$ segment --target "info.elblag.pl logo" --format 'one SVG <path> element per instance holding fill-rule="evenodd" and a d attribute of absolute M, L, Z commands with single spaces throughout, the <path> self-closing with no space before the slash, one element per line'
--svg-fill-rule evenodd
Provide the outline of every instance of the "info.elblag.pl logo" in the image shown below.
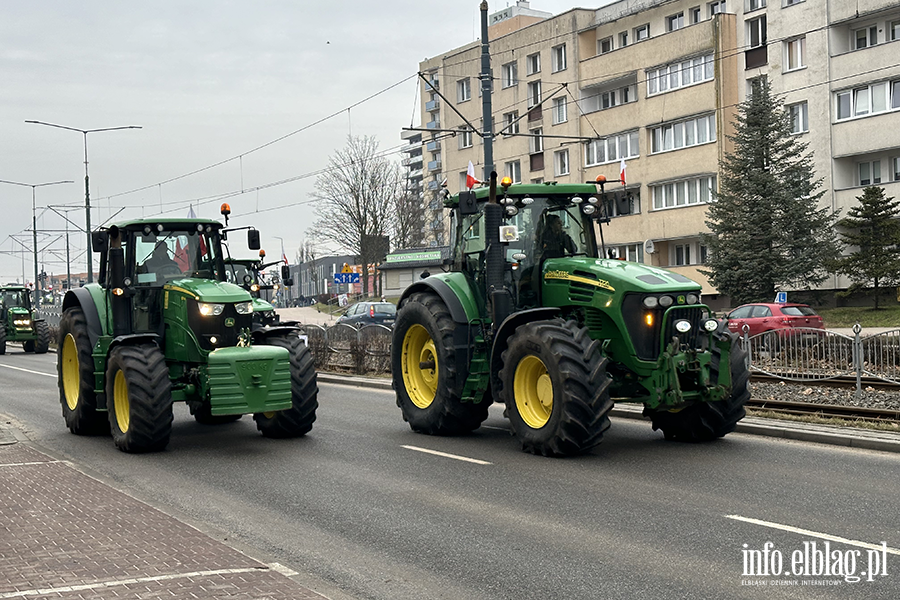
<path fill-rule="evenodd" d="M 828 586 L 865 581 L 872 582 L 888 575 L 887 564 L 888 548 L 886 542 L 881 542 L 881 547 L 874 547 L 866 550 L 833 548 L 829 542 L 804 541 L 801 546 L 791 551 L 783 552 L 775 547 L 774 543 L 768 541 L 759 549 L 753 549 L 744 543 L 742 552 L 743 568 L 742 576 L 762 579 L 742 579 L 742 585 L 791 585 L 804 586 L 817 585 Z"/>

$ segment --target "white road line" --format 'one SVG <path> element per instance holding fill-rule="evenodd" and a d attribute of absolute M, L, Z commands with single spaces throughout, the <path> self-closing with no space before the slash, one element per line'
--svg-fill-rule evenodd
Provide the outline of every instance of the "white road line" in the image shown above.
<path fill-rule="evenodd" d="M 288 577 L 293 577 L 299 574 L 295 571 L 276 562 L 273 562 L 268 565 L 272 570 Z"/>
<path fill-rule="evenodd" d="M 64 463 L 67 461 L 53 460 L 47 461 L 38 461 L 30 462 L 12 463 L 8 463 L 0 464 L 0 468 L 9 467 L 31 466 L 38 465 L 42 465 L 60 463 Z"/>
<path fill-rule="evenodd" d="M 31 373 L 55 378 L 57 377 L 57 374 L 50 374 L 32 370 L 3 364 L 0 364 L 0 367 Z"/>
<path fill-rule="evenodd" d="M 411 450 L 457 460 L 483 465 L 489 465 L 493 463 L 477 459 L 470 458 L 451 454 L 433 450 L 424 448 L 406 445 L 401 445 L 401 447 Z"/>
<path fill-rule="evenodd" d="M 19 598 L 23 597 L 65 593 L 107 588 L 142 583 L 197 577 L 265 571 L 267 569 L 253 568 L 241 568 L 239 569 L 224 569 L 155 576 L 100 582 L 89 584 L 70 586 L 53 587 L 40 589 L 23 590 L 12 592 L 0 593 L 0 599 Z"/>
<path fill-rule="evenodd" d="M 893 548 L 845 538 L 786 525 L 735 515 L 725 515 L 726 518 L 745 522 L 775 529 L 791 532 L 822 539 L 873 550 L 882 550 L 891 554 L 900 555 L 900 549 Z"/>

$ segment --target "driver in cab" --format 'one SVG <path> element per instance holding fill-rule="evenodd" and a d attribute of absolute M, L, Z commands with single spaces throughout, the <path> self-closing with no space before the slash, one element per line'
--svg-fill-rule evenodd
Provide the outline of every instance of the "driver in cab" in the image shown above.
<path fill-rule="evenodd" d="M 161 275 L 168 273 L 169 275 L 176 273 L 181 274 L 182 270 L 174 260 L 169 256 L 168 247 L 165 243 L 160 243 L 155 246 L 152 254 L 141 266 L 141 271 L 149 273 L 155 273 Z"/>
<path fill-rule="evenodd" d="M 571 255 L 577 253 L 577 248 L 575 243 L 571 236 L 563 229 L 563 223 L 559 215 L 552 214 L 547 214 L 544 231 L 539 241 L 540 249 L 544 258 L 553 258 L 562 257 L 567 253 Z"/>

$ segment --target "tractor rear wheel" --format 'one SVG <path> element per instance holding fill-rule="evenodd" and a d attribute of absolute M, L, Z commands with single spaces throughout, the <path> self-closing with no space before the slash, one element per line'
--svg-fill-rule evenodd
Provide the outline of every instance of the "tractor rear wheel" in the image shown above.
<path fill-rule="evenodd" d="M 108 432 L 108 421 L 105 415 L 97 411 L 94 384 L 93 357 L 84 314 L 80 307 L 70 307 L 63 312 L 59 327 L 58 384 L 63 415 L 67 426 L 73 434 L 88 435 L 104 434 Z"/>
<path fill-rule="evenodd" d="M 35 341 L 33 340 L 26 340 L 22 342 L 23 346 L 23 351 L 27 353 L 35 352 L 34 351 L 35 345 Z"/>
<path fill-rule="evenodd" d="M 110 427 L 114 442 L 120 450 L 131 453 L 162 451 L 168 444 L 172 428 L 173 416 L 169 373 L 164 354 L 155 344 L 116 346 L 110 354 L 106 374 L 106 392 Z"/>
<path fill-rule="evenodd" d="M 742 347 L 737 333 L 723 333 L 731 339 L 731 350 L 729 354 L 732 387 L 729 395 L 721 400 L 710 402 L 700 402 L 676 411 L 644 411 L 645 416 L 650 416 L 654 430 L 662 430 L 666 440 L 689 442 L 706 442 L 722 437 L 735 430 L 737 422 L 746 415 L 744 405 L 750 396 L 749 383 L 749 370 L 746 364 L 746 352 Z M 718 380 L 721 364 L 722 351 L 713 343 L 710 367 L 710 378 L 714 383 Z"/>
<path fill-rule="evenodd" d="M 5 324 L 0 323 L 0 355 L 5 355 L 6 351 L 6 333 Z"/>
<path fill-rule="evenodd" d="M 445 302 L 434 293 L 414 293 L 403 305 L 399 311 L 393 333 L 392 352 L 393 385 L 404 420 L 408 422 L 413 431 L 434 435 L 454 435 L 466 433 L 478 428 L 487 417 L 490 402 L 486 400 L 476 403 L 461 401 L 467 365 L 457 365 L 453 344 L 454 323 Z"/>
<path fill-rule="evenodd" d="M 292 408 L 280 411 L 255 413 L 253 417 L 258 429 L 266 438 L 287 438 L 303 436 L 311 430 L 316 417 L 318 387 L 316 373 L 312 356 L 307 347 L 296 334 L 269 336 L 264 343 L 270 345 L 286 348 L 290 354 L 290 363 Z"/>
<path fill-rule="evenodd" d="M 519 327 L 509 341 L 507 350 L 502 353 L 503 366 L 499 375 L 501 386 L 499 396 L 506 406 L 507 415 L 524 451 L 545 456 L 562 456 L 582 453 L 599 444 L 610 425 L 608 414 L 613 405 L 608 389 L 610 382 L 606 370 L 607 359 L 601 353 L 600 342 L 590 339 L 588 330 L 571 321 L 553 320 L 527 323 Z"/>
<path fill-rule="evenodd" d="M 46 321 L 36 321 L 35 326 L 36 340 L 32 344 L 33 351 L 37 354 L 42 354 L 47 352 L 49 348 L 50 334 L 49 326 Z"/>

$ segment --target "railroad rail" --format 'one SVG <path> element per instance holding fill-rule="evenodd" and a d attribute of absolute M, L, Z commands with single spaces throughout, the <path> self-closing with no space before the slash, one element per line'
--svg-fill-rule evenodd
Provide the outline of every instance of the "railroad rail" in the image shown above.
<path fill-rule="evenodd" d="M 854 389 L 856 385 L 857 380 L 854 375 L 842 375 L 827 379 L 791 380 L 787 380 L 777 374 L 762 373 L 753 371 L 750 377 L 751 381 L 762 383 L 773 383 L 784 382 L 788 385 L 800 386 L 804 385 L 822 387 L 845 388 Z M 870 387 L 879 390 L 900 392 L 900 384 L 873 377 L 865 376 L 860 379 L 862 388 Z"/>
<path fill-rule="evenodd" d="M 778 413 L 805 416 L 817 416 L 829 418 L 838 418 L 849 420 L 875 422 L 891 422 L 900 423 L 900 409 L 883 409 L 826 404 L 772 400 L 759 400 L 751 398 L 745 406 L 752 409 L 769 411 Z"/>

